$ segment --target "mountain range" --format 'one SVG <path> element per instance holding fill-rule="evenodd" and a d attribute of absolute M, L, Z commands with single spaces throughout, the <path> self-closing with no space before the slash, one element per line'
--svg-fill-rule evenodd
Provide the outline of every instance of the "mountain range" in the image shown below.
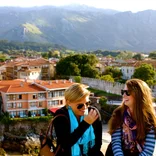
<path fill-rule="evenodd" d="M 87 51 L 90 50 L 95 50 L 99 49 L 104 50 L 128 50 L 138 52 L 150 52 L 156 50 L 156 10 L 148 10 L 142 11 L 135 13 L 129 11 L 125 12 L 120 12 L 115 10 L 103 9 L 98 9 L 93 7 L 89 7 L 84 5 L 70 5 L 72 6 L 53 7 L 55 6 L 34 7 L 30 8 L 10 7 L 0 7 L 0 40 L 5 40 L 23 42 L 28 41 L 32 42 L 51 43 L 62 45 L 70 49 Z"/>

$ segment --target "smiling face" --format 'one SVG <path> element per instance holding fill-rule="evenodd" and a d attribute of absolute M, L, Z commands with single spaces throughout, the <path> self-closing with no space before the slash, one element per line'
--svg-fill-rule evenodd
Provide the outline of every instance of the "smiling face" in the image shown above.
<path fill-rule="evenodd" d="M 88 107 L 86 103 L 89 101 L 89 96 L 87 96 L 83 98 L 78 101 L 70 103 L 70 101 L 68 104 L 72 109 L 73 112 L 77 118 L 81 118 L 79 117 L 82 116 L 85 114 L 85 110 L 86 111 Z M 78 106 L 82 105 L 80 104 L 85 104 L 81 107 L 83 108 L 78 109 L 79 107 Z"/>
<path fill-rule="evenodd" d="M 130 93 L 129 97 L 128 95 L 126 95 L 125 91 L 123 95 L 122 94 L 124 104 L 128 107 L 129 107 L 130 111 L 133 112 L 134 102 L 134 98 L 132 92 L 128 91 Z M 124 90 L 128 90 L 127 85 L 125 85 Z"/>

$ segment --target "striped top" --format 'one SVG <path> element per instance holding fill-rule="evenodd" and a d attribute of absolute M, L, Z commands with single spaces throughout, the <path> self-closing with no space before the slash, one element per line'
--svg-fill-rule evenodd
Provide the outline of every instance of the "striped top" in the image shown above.
<path fill-rule="evenodd" d="M 145 142 L 143 147 L 143 151 L 138 155 L 140 156 L 153 156 L 155 145 L 155 134 L 153 129 L 151 129 L 146 136 Z M 124 156 L 121 145 L 121 139 L 122 135 L 120 127 L 119 129 L 118 129 L 113 133 L 111 137 L 112 141 L 111 140 L 112 144 L 112 148 L 114 156 Z"/>

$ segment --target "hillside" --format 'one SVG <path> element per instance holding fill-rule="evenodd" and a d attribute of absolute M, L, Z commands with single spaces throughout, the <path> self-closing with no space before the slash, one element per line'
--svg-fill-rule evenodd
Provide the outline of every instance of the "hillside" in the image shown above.
<path fill-rule="evenodd" d="M 156 11 L 152 10 L 148 10 L 140 12 L 135 13 L 129 12 L 119 12 L 112 10 L 96 9 L 92 7 L 80 6 L 53 7 L 48 6 L 46 7 L 20 8 L 8 7 L 0 7 L 0 17 L 1 21 L 0 26 L 0 39 L 5 39 L 11 41 L 21 41 L 19 42 L 30 41 L 44 43 L 50 43 L 62 45 L 70 49 L 81 50 L 95 50 L 99 49 L 106 50 L 129 50 L 139 52 L 150 52 L 156 49 Z"/>

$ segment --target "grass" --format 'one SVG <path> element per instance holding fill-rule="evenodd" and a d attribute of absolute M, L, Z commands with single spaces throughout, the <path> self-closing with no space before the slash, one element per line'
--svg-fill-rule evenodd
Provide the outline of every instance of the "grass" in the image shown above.
<path fill-rule="evenodd" d="M 88 90 L 95 94 L 95 95 L 100 97 L 103 96 L 120 96 L 115 94 L 104 92 L 106 91 L 99 90 L 92 88 L 88 88 Z"/>

